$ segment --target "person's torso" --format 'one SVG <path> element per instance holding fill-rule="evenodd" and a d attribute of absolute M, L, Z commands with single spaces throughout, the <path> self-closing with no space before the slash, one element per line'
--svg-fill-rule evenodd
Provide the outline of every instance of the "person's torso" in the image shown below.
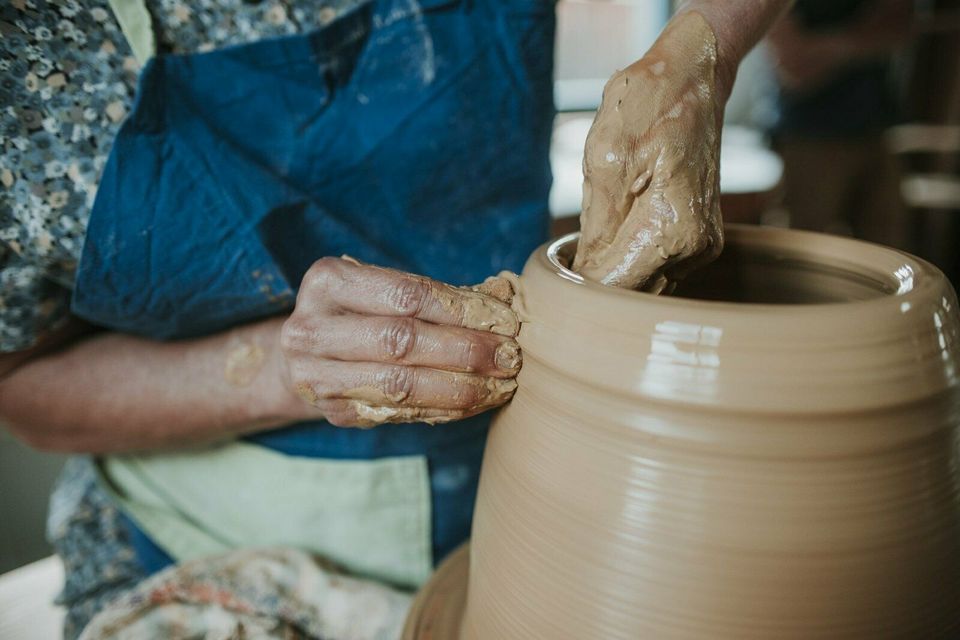
<path fill-rule="evenodd" d="M 364 261 L 421 273 L 455 284 L 475 283 L 504 268 L 518 270 L 532 249 L 545 238 L 550 177 L 548 154 L 552 117 L 553 6 L 549 1 L 384 0 L 358 6 L 316 31 L 195 55 L 160 55 L 142 71 L 136 103 L 117 136 L 97 194 L 74 294 L 74 312 L 98 325 L 160 339 L 198 336 L 291 309 L 301 275 L 318 257 L 347 253 Z M 367 430 L 342 429 L 321 421 L 251 436 L 248 442 L 301 461 L 372 461 L 361 485 L 390 496 L 407 471 L 383 471 L 376 461 L 422 458 L 429 476 L 432 555 L 437 560 L 467 535 L 487 420 L 481 417 L 447 426 L 393 425 Z M 171 482 L 190 473 L 155 456 L 124 469 L 132 492 L 135 485 L 183 520 L 204 519 L 216 501 L 187 501 L 150 491 L 162 468 Z M 329 505 L 318 505 L 327 520 L 357 518 L 357 527 L 367 527 L 375 509 L 390 510 L 379 498 L 371 509 L 331 516 Z M 290 464 L 301 475 L 336 481 L 336 473 Z M 257 542 L 273 540 L 257 522 Z M 222 530 L 212 532 L 218 543 L 229 536 Z M 202 458 L 189 463 L 202 475 Z M 211 487 L 224 478 L 204 476 Z M 423 481 L 411 478 L 411 492 Z M 357 495 L 357 505 L 373 496 Z"/>

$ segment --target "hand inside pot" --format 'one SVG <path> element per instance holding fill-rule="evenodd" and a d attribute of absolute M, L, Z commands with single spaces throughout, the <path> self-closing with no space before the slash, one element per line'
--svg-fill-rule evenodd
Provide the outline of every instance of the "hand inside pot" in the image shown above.
<path fill-rule="evenodd" d="M 363 264 L 347 257 L 322 259 L 314 264 L 303 279 L 295 309 L 282 328 L 281 341 L 289 388 L 305 402 L 305 417 L 323 417 L 334 425 L 367 427 L 390 422 L 419 422 L 438 423 L 461 419 L 500 406 L 512 397 L 521 360 L 515 337 L 520 325 L 508 302 L 513 292 L 508 282 L 494 278 L 476 288 L 457 288 L 425 277 Z"/>
<path fill-rule="evenodd" d="M 615 74 L 606 84 L 601 105 L 587 139 L 583 164 L 584 182 L 580 240 L 573 269 L 590 279 L 618 287 L 660 292 L 694 268 L 715 258 L 722 249 L 723 239 L 719 203 L 719 141 L 725 91 L 718 87 L 716 38 L 701 14 L 690 12 L 673 19 L 644 58 Z"/>

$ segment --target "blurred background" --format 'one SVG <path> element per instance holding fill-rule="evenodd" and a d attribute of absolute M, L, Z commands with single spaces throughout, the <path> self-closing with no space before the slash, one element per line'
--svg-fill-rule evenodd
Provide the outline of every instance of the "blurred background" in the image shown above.
<path fill-rule="evenodd" d="M 917 254 L 939 265 L 957 285 L 960 281 L 960 21 L 960 0 L 798 0 L 795 8 L 742 65 L 726 113 L 721 163 L 722 208 L 726 221 L 787 226 L 847 234 L 888 244 Z M 673 11 L 670 0 L 561 0 L 558 7 L 555 98 L 559 110 L 551 155 L 555 181 L 550 200 L 555 234 L 575 229 L 580 206 L 582 147 L 607 77 L 643 54 Z M 43 533 L 47 496 L 64 458 L 30 451 L 0 430 L 0 573 L 49 554 Z"/>
<path fill-rule="evenodd" d="M 5 429 L 0 429 L 0 574 L 52 553 L 45 540 L 44 531 L 48 497 L 54 481 L 64 460 L 63 456 L 41 453 L 29 449 L 12 438 Z"/>
<path fill-rule="evenodd" d="M 960 281 L 960 261 L 958 257 L 960 194 L 960 0 L 797 0 L 794 7 L 742 64 L 726 111 L 721 164 L 722 209 L 725 221 L 778 225 L 849 235 L 904 249 L 934 262 L 956 282 Z M 555 97 L 559 109 L 552 153 L 555 183 L 550 202 L 557 232 L 576 229 L 580 202 L 580 161 L 584 140 L 605 79 L 613 69 L 627 65 L 647 47 L 672 10 L 672 2 L 643 1 L 568 0 L 560 3 Z"/>

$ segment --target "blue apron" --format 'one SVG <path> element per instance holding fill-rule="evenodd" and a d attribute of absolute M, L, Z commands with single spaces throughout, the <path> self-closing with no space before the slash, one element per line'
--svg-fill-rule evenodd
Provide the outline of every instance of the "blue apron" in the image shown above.
<path fill-rule="evenodd" d="M 97 325 L 158 340 L 200 336 L 291 310 L 302 275 L 318 257 L 348 253 L 363 261 L 423 274 L 457 285 L 475 283 L 502 269 L 519 270 L 529 253 L 547 237 L 547 200 L 551 179 L 548 154 L 553 115 L 552 90 L 553 3 L 549 0 L 376 0 L 360 6 L 318 31 L 204 53 L 154 57 L 143 69 L 134 108 L 118 133 L 94 203 L 73 299 L 73 312 Z M 253 435 L 248 441 L 291 456 L 361 460 L 424 454 L 430 469 L 433 559 L 437 562 L 468 535 L 488 418 L 482 416 L 446 426 L 390 425 L 367 430 L 339 428 L 320 420 Z M 170 560 L 142 539 L 142 556 L 154 570 Z"/>

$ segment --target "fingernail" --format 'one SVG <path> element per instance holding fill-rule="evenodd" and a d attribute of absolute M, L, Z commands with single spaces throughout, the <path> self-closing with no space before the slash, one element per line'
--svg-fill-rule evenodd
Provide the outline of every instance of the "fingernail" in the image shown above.
<path fill-rule="evenodd" d="M 521 362 L 521 357 L 519 345 L 512 340 L 502 341 L 495 351 L 495 364 L 501 371 L 510 372 L 516 371 L 519 367 Z"/>

